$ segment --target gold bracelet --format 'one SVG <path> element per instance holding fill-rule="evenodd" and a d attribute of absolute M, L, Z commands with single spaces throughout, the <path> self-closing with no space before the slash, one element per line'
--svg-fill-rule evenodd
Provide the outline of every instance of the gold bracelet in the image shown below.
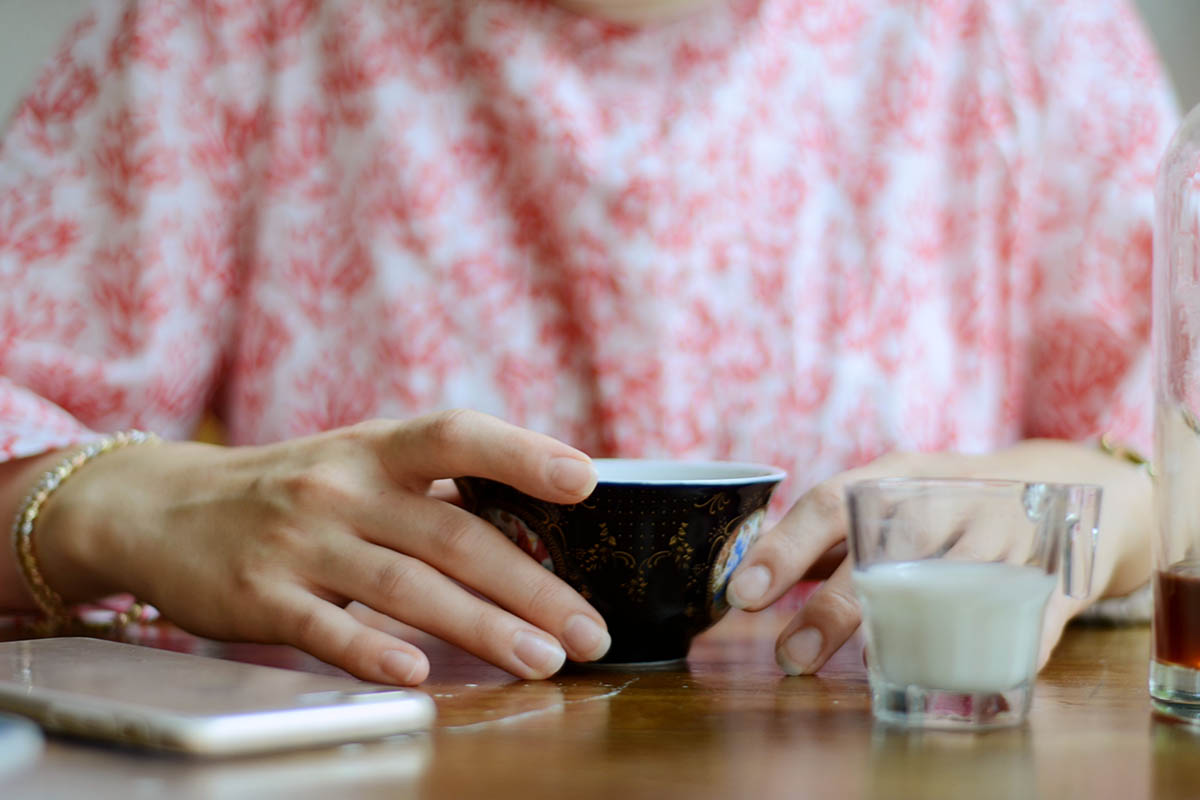
<path fill-rule="evenodd" d="M 1153 479 L 1155 475 L 1152 462 L 1136 450 L 1113 440 L 1107 433 L 1100 436 L 1098 446 L 1102 452 L 1145 470 L 1148 475 Z"/>
<path fill-rule="evenodd" d="M 55 633 L 71 625 L 72 619 L 61 596 L 44 579 L 37 560 L 34 537 L 36 521 L 45 503 L 55 490 L 81 467 L 103 454 L 131 445 L 161 442 L 158 436 L 138 430 L 130 430 L 109 435 L 90 443 L 66 457 L 54 467 L 43 474 L 37 483 L 20 504 L 13 523 L 13 544 L 19 569 L 32 596 L 45 617 L 41 626 L 44 633 Z M 103 629 L 124 626 L 140 618 L 144 611 L 144 605 L 136 601 L 129 609 L 118 614 L 111 622 L 102 624 L 82 623 L 84 627 Z"/>

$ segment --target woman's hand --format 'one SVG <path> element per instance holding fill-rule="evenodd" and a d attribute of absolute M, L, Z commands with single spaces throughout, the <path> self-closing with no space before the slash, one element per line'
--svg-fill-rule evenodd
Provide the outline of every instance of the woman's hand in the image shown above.
<path fill-rule="evenodd" d="M 270 446 L 226 448 L 191 443 L 129 448 L 103 456 L 63 484 L 47 504 L 36 537 L 47 582 L 72 602 L 126 590 L 158 607 L 168 619 L 197 634 L 215 638 L 289 643 L 367 680 L 406 684 L 421 683 L 430 669 L 425 655 L 416 647 L 365 623 L 344 608 L 352 601 L 451 642 L 523 678 L 543 678 L 559 670 L 566 656 L 583 662 L 603 656 L 610 642 L 603 619 L 583 598 L 485 522 L 431 492 L 435 480 L 470 474 L 492 478 L 547 500 L 568 503 L 584 499 L 595 486 L 595 471 L 586 455 L 555 440 L 474 412 L 457 410 L 403 422 L 375 421 Z"/>
<path fill-rule="evenodd" d="M 778 636 L 775 655 L 782 669 L 793 675 L 816 672 L 859 626 L 860 609 L 850 581 L 851 566 L 842 546 L 848 531 L 844 487 L 857 480 L 892 476 L 1005 478 L 1035 481 L 1100 484 L 1103 488 L 1101 527 L 1090 597 L 1082 599 L 1070 598 L 1058 592 L 1052 597 L 1046 616 L 1040 665 L 1044 664 L 1068 620 L 1097 598 L 1129 594 L 1149 579 L 1149 540 L 1153 526 L 1151 484 L 1144 471 L 1086 446 L 1062 441 L 1031 440 L 990 455 L 927 454 L 892 454 L 863 467 L 841 474 L 811 489 L 792 507 L 782 520 L 754 545 L 731 579 L 728 594 L 732 606 L 758 611 L 776 600 L 830 553 L 841 553 L 837 567 Z"/>

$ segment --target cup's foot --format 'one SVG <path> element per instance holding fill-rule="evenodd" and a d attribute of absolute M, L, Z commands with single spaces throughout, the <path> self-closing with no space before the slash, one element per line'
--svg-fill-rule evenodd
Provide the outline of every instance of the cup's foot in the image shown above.
<path fill-rule="evenodd" d="M 1181 720 L 1200 724 L 1200 670 L 1152 660 L 1150 668 L 1149 689 L 1156 711 Z"/>
<path fill-rule="evenodd" d="M 921 687 L 894 685 L 878 679 L 872 679 L 872 708 L 876 719 L 885 724 L 909 728 L 948 730 L 981 731 L 1015 726 L 1024 723 L 1032 698 L 1032 686 L 1027 683 L 1002 692 L 957 692 L 926 689 Z"/>

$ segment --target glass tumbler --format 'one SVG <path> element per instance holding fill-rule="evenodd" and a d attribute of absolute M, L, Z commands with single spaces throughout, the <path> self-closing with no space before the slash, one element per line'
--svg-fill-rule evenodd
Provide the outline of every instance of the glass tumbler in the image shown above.
<path fill-rule="evenodd" d="M 1101 491 L 1099 487 L 993 480 L 896 478 L 859 482 L 848 487 L 852 580 L 862 608 L 873 712 L 878 721 L 908 727 L 976 730 L 1022 724 L 1030 706 L 1047 604 L 1059 585 L 1065 595 L 1080 596 L 1088 592 L 1095 549 Z"/>

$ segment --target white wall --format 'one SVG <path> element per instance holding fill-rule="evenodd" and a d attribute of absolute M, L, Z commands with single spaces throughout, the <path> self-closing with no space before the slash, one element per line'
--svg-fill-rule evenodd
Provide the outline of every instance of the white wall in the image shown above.
<path fill-rule="evenodd" d="M 36 76 L 45 60 L 54 52 L 60 38 L 90 4 L 89 0 L 0 0 L 0 125 L 7 118 L 14 105 Z M 99 0 L 106 3 L 113 0 Z"/>
<path fill-rule="evenodd" d="M 1161 52 L 1167 61 L 1179 100 L 1185 111 L 1200 103 L 1200 0 L 1138 0 L 1141 11 L 1155 37 Z"/>
<path fill-rule="evenodd" d="M 12 107 L 31 81 L 43 62 L 53 51 L 59 38 L 88 4 L 89 0 L 0 0 L 0 121 L 7 117 Z M 1170 67 L 1181 103 L 1187 109 L 1200 102 L 1200 0 L 1137 0 Z M 98 2 L 113 2 L 117 0 L 98 0 Z"/>

